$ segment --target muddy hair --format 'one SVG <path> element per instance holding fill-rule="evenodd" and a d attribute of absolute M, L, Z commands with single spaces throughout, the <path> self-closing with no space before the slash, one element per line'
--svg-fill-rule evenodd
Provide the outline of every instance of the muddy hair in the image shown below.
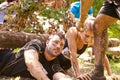
<path fill-rule="evenodd" d="M 49 38 L 48 39 L 52 38 L 50 36 L 57 35 L 61 38 L 59 39 L 64 39 L 65 41 L 65 34 L 63 32 L 60 31 L 50 34 Z"/>
<path fill-rule="evenodd" d="M 88 31 L 89 30 L 93 32 L 94 22 L 95 18 L 94 17 L 91 17 L 87 18 L 84 24 L 85 28 L 84 26 L 84 31 Z"/>

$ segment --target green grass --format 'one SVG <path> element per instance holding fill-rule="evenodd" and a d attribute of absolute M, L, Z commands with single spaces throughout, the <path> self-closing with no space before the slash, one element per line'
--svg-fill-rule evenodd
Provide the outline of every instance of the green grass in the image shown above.
<path fill-rule="evenodd" d="M 113 73 L 113 75 L 119 75 L 120 78 L 120 61 L 116 62 L 117 61 L 110 60 L 110 63 L 111 69 Z"/>

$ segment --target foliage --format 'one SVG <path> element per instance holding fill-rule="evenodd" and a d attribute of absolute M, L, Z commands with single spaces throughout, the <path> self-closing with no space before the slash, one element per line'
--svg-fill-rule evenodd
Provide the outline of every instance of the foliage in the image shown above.
<path fill-rule="evenodd" d="M 41 27 L 41 25 L 38 25 L 36 15 L 33 13 L 38 10 L 40 10 L 38 9 L 42 6 L 41 5 L 40 3 L 37 3 L 32 0 L 17 0 L 19 1 L 15 3 L 11 6 L 6 8 L 8 9 L 6 9 L 7 15 L 6 13 L 7 17 L 7 20 L 6 18 L 7 22 L 4 24 L 4 28 L 7 30 L 13 29 L 11 30 L 16 31 L 24 31 L 28 26 L 32 28 L 35 26 L 35 27 L 38 26 L 36 27 Z M 13 16 L 14 14 L 14 18 Z M 30 30 L 29 32 L 31 32 Z M 39 31 L 39 28 L 38 29 Z"/>
<path fill-rule="evenodd" d="M 116 61 L 118 62 L 111 60 L 110 61 L 110 65 L 112 70 L 114 74 L 120 75 L 119 70 L 120 72 L 120 67 L 119 64 L 120 66 L 120 61 Z"/>
<path fill-rule="evenodd" d="M 5 0 L 0 0 L 0 4 L 1 3 Z"/>
<path fill-rule="evenodd" d="M 10 30 L 12 28 L 13 31 L 23 31 L 32 32 L 36 32 L 36 33 L 41 31 L 42 32 L 43 32 L 42 29 L 41 30 L 43 23 L 42 25 L 38 23 L 41 23 L 39 22 L 38 22 L 38 18 L 36 17 L 41 16 L 43 16 L 49 18 L 47 19 L 54 18 L 56 21 L 57 19 L 60 25 L 61 21 L 59 20 L 61 20 L 63 15 L 67 8 L 66 9 L 66 4 L 70 2 L 69 0 L 67 3 L 65 1 L 64 5 L 63 3 L 61 7 L 57 7 L 53 8 L 52 6 L 50 7 L 47 6 L 47 7 L 43 5 L 41 1 L 39 4 L 39 2 L 37 3 L 32 0 L 18 0 L 18 3 L 15 3 L 15 4 L 11 6 L 6 9 L 7 13 L 7 21 L 4 25 L 4 26 L 6 30 Z M 14 17 L 10 14 L 13 14 L 13 12 L 16 12 L 16 16 L 13 18 Z M 36 12 L 40 14 L 38 15 L 34 14 L 37 13 Z"/>
<path fill-rule="evenodd" d="M 120 35 L 119 37 L 120 33 L 120 21 L 119 21 L 115 23 L 108 28 L 108 37 L 113 38 L 114 37 L 120 39 Z M 104 0 L 94 0 L 93 6 L 94 16 L 98 16 L 97 15 L 102 5 Z"/>
<path fill-rule="evenodd" d="M 56 10 L 51 7 L 44 7 L 43 6 L 42 11 L 40 11 L 39 15 L 42 16 L 46 16 L 48 19 L 53 18 L 59 21 L 60 23 L 60 20 L 65 12 L 67 10 L 64 8 L 57 8 Z"/>
<path fill-rule="evenodd" d="M 94 2 L 92 6 L 93 6 L 94 15 L 95 17 L 98 13 L 103 3 L 103 0 L 94 0 Z"/>
<path fill-rule="evenodd" d="M 116 38 L 120 39 L 120 21 L 119 21 L 115 23 L 108 28 L 108 34 L 110 35 L 107 35 L 111 38 L 115 37 Z"/>
<path fill-rule="evenodd" d="M 40 24 L 41 22 L 40 20 L 39 22 L 37 16 L 43 16 L 47 18 L 48 19 L 54 18 L 54 19 L 58 21 L 58 24 L 56 25 L 61 24 L 61 20 L 63 19 L 63 16 L 66 11 L 69 7 L 72 2 L 78 1 L 80 0 L 61 0 L 64 1 L 64 5 L 63 3 L 61 7 L 52 8 L 54 7 L 50 6 L 45 6 L 41 3 L 43 2 L 37 3 L 36 3 L 32 0 L 18 0 L 18 3 L 16 3 L 12 6 L 7 8 L 6 11 L 8 12 L 7 17 L 8 15 L 8 19 L 5 25 L 6 26 L 8 27 L 6 28 L 12 28 L 17 31 L 21 31 L 32 32 L 36 33 L 40 32 L 43 33 L 43 29 L 42 28 L 44 24 Z M 118 22 L 114 24 L 109 28 L 108 33 L 109 33 L 109 37 L 116 37 L 120 39 L 119 33 L 120 27 L 120 22 Z M 98 13 L 100 8 L 101 8 L 103 1 L 104 0 L 94 0 L 93 7 L 94 11 L 94 15 L 95 17 Z M 18 13 L 17 14 L 15 18 L 11 18 L 13 17 L 11 15 L 14 11 Z M 34 14 L 36 11 L 39 15 Z M 67 6 L 65 5 L 68 4 Z"/>
<path fill-rule="evenodd" d="M 40 3 L 37 3 L 32 0 L 19 0 L 18 3 L 18 7 L 17 5 L 18 10 L 17 11 L 20 17 L 21 16 L 25 18 L 26 18 L 34 13 L 34 11 L 40 10 L 39 9 L 41 5 Z"/>

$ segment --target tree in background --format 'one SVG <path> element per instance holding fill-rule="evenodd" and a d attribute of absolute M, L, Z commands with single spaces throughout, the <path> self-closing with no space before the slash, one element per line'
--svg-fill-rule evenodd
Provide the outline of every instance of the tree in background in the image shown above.
<path fill-rule="evenodd" d="M 10 30 L 12 29 L 14 31 L 20 31 L 18 32 L 22 31 L 36 33 L 41 32 L 39 33 L 44 33 L 43 28 L 44 23 L 40 19 L 39 21 L 38 16 L 42 16 L 47 18 L 45 18 L 46 20 L 53 19 L 57 21 L 56 27 L 58 27 L 58 25 L 62 24 L 63 16 L 70 6 L 71 3 L 79 0 L 61 0 L 62 2 L 63 3 L 64 1 L 64 4 L 61 4 L 63 6 L 58 6 L 56 5 L 54 9 L 52 6 L 45 6 L 44 3 L 45 0 L 41 0 L 37 3 L 33 1 L 35 0 L 18 0 L 18 3 L 16 3 L 12 6 L 8 7 L 6 10 L 7 13 L 6 22 L 4 25 L 4 27 L 0 30 Z M 109 28 L 109 31 L 110 37 L 118 37 L 119 39 L 118 35 L 120 35 L 120 33 L 118 32 L 120 29 L 119 27 L 115 27 L 120 25 L 119 23 L 120 23 L 120 22 L 116 22 L 118 23 L 113 24 L 112 26 L 115 26 L 113 30 L 112 27 Z M 100 8 L 103 2 L 103 0 L 94 0 L 93 8 L 94 10 L 94 16 L 96 16 L 97 15 Z M 56 1 L 60 1 L 58 0 L 51 0 L 56 2 L 53 4 L 59 3 Z M 15 11 L 16 16 L 13 19 L 13 15 Z M 2 2 L 5 0 L 0 0 L 0 2 Z M 40 24 L 41 23 L 43 24 Z"/>

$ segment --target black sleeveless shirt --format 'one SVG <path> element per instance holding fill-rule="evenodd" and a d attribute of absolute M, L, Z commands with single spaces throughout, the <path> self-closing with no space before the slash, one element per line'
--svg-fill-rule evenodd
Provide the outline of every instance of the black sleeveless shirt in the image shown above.
<path fill-rule="evenodd" d="M 82 49 L 78 50 L 77 49 L 77 54 L 81 55 L 86 49 L 88 46 L 89 45 L 85 44 Z M 68 48 L 69 47 L 68 44 L 67 39 L 65 42 L 64 49 L 67 47 Z"/>

